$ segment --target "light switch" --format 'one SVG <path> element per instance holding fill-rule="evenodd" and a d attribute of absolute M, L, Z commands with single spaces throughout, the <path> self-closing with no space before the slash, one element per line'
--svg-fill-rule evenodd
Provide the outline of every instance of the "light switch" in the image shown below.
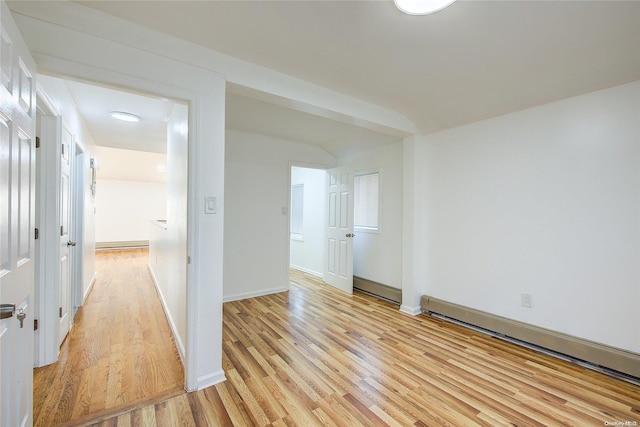
<path fill-rule="evenodd" d="M 205 196 L 205 214 L 216 214 L 217 207 L 216 204 L 216 197 L 212 196 Z"/>

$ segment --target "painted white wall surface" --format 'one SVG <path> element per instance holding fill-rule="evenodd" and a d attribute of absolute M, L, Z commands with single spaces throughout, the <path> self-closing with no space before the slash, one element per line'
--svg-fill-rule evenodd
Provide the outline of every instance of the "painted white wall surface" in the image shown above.
<path fill-rule="evenodd" d="M 290 164 L 310 163 L 331 166 L 335 164 L 335 158 L 318 147 L 250 133 L 227 130 L 226 137 L 225 191 L 226 197 L 224 241 L 224 284 L 223 293 L 225 301 L 236 300 L 288 290 L 289 248 L 289 196 Z"/>
<path fill-rule="evenodd" d="M 156 223 L 146 222 L 145 227 L 151 234 L 149 263 L 167 318 L 172 329 L 181 358 L 185 359 L 185 345 L 187 337 L 187 245 L 188 144 L 187 135 L 188 108 L 183 105 L 175 104 L 169 119 L 167 130 L 167 185 L 165 189 L 166 199 L 166 228 L 161 227 Z"/>
<path fill-rule="evenodd" d="M 77 110 L 74 102 L 67 88 L 62 80 L 39 73 L 36 79 L 61 116 L 63 125 L 74 135 L 74 139 L 83 145 L 86 153 L 82 167 L 84 171 L 84 183 L 91 183 L 90 158 L 95 156 L 96 149 L 93 140 Z M 85 298 L 96 277 L 95 264 L 95 218 L 94 214 L 95 200 L 91 197 L 90 190 L 86 184 L 85 188 L 84 223 L 83 259 L 84 263 L 83 273 L 82 294 Z"/>
<path fill-rule="evenodd" d="M 98 180 L 102 179 L 126 181 L 153 182 L 167 183 L 166 169 L 167 157 L 166 153 L 162 153 L 128 150 L 108 147 L 96 146 L 95 150 L 97 161 L 97 176 Z"/>
<path fill-rule="evenodd" d="M 354 247 L 354 275 L 398 289 L 402 289 L 402 257 L 403 251 L 402 242 L 403 186 L 403 148 L 402 141 L 398 143 L 340 160 L 340 165 L 347 166 L 357 174 L 365 172 L 379 172 L 380 200 L 379 198 L 380 210 L 379 215 L 380 231 L 355 230 Z"/>
<path fill-rule="evenodd" d="M 326 212 L 326 190 L 327 174 L 324 169 L 314 169 L 299 167 L 291 167 L 291 186 L 302 184 L 304 188 L 303 199 L 303 240 L 291 239 L 290 244 L 290 263 L 292 267 L 311 274 L 322 277 L 324 268 L 324 247 Z"/>
<path fill-rule="evenodd" d="M 425 284 L 422 293 L 466 306 L 635 352 L 640 352 L 640 148 L 640 81 L 538 107 L 420 138 L 416 146 L 416 192 L 425 202 L 423 207 L 416 207 L 415 220 L 424 222 L 430 234 L 420 236 L 422 253 L 415 255 L 430 267 L 419 280 Z M 533 308 L 521 307 L 521 293 L 532 295 Z"/>
<path fill-rule="evenodd" d="M 142 241 L 149 240 L 150 234 L 149 221 L 167 218 L 167 183 L 114 180 L 108 179 L 97 179 L 96 191 L 95 238 L 97 243 L 110 242 Z"/>

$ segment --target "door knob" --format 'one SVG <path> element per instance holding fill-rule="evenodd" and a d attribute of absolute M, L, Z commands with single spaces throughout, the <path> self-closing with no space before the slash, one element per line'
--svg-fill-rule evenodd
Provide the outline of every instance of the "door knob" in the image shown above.
<path fill-rule="evenodd" d="M 12 317 L 15 311 L 15 305 L 13 304 L 0 304 L 0 319 L 4 319 Z"/>
<path fill-rule="evenodd" d="M 348 233 L 344 236 L 347 237 L 355 237 L 355 234 L 353 233 Z"/>
<path fill-rule="evenodd" d="M 67 246 L 71 246 L 74 247 L 78 244 L 77 243 L 72 241 L 68 241 L 67 244 Z"/>

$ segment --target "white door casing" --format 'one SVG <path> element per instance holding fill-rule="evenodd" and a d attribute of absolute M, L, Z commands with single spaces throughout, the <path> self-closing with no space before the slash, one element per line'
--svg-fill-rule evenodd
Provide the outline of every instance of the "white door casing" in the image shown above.
<path fill-rule="evenodd" d="M 335 168 L 327 170 L 328 179 L 327 192 L 327 206 L 328 210 L 326 240 L 326 262 L 323 281 L 347 293 L 353 293 L 353 213 L 353 175 L 345 168 Z"/>
<path fill-rule="evenodd" d="M 73 136 L 67 129 L 63 127 L 60 145 L 60 240 L 59 238 L 60 246 L 59 252 L 60 268 L 59 296 L 58 301 L 59 312 L 58 346 L 60 346 L 64 340 L 70 329 L 72 315 L 70 310 L 71 294 L 71 255 L 70 246 L 71 242 L 72 214 L 71 204 L 72 198 L 72 160 L 74 157 L 73 149 L 74 145 Z"/>
<path fill-rule="evenodd" d="M 5 318 L 0 320 L 0 426 L 26 426 L 32 423 L 33 344 L 34 336 L 32 297 L 34 281 L 33 260 L 34 255 L 35 147 L 35 65 L 5 3 L 1 1 L 0 8 L 0 210 L 0 304 L 16 305 L 14 313 L 5 312 Z"/>
<path fill-rule="evenodd" d="M 36 169 L 37 180 L 36 187 L 36 226 L 39 230 L 39 238 L 36 243 L 35 281 L 33 298 L 34 304 L 33 318 L 38 320 L 38 328 L 35 332 L 34 361 L 36 367 L 48 365 L 57 361 L 59 350 L 59 296 L 60 258 L 59 254 L 60 240 L 60 193 L 59 189 L 60 179 L 60 142 L 62 127 L 61 117 L 41 89 L 37 87 L 37 109 L 36 130 L 40 143 L 37 150 Z"/>

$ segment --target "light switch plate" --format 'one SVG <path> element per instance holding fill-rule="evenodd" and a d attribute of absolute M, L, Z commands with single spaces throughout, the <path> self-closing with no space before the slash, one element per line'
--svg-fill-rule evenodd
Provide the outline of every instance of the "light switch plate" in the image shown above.
<path fill-rule="evenodd" d="M 205 214 L 216 214 L 217 210 L 217 208 L 216 197 L 212 196 L 205 196 Z"/>

